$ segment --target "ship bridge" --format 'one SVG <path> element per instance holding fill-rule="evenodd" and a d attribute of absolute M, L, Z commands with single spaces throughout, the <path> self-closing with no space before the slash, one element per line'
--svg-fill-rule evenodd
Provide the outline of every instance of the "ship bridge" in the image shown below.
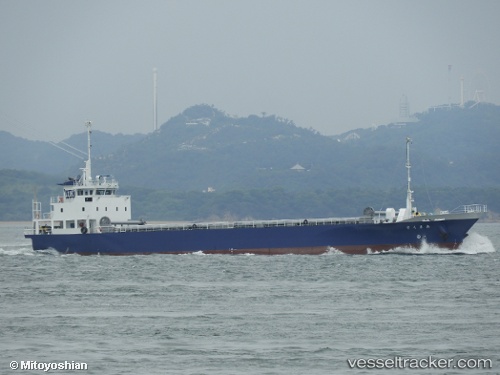
<path fill-rule="evenodd" d="M 51 234 L 100 233 L 101 227 L 116 223 L 130 222 L 131 218 L 131 199 L 129 195 L 122 196 L 117 194 L 118 182 L 110 175 L 97 175 L 93 179 L 91 175 L 90 134 L 90 122 L 86 124 L 88 128 L 88 158 L 85 162 L 85 167 L 81 168 L 82 174 L 75 178 L 70 178 L 66 181 L 57 185 L 62 186 L 62 195 L 51 197 L 50 202 L 50 212 L 42 213 L 41 203 L 34 199 L 32 204 L 33 226 L 30 230 L 33 234 Z"/>

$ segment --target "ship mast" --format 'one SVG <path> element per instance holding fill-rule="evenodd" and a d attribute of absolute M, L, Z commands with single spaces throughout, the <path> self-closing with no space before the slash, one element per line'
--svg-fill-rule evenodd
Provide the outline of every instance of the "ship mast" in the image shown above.
<path fill-rule="evenodd" d="M 86 120 L 85 125 L 87 128 L 87 139 L 88 158 L 85 162 L 85 168 L 83 168 L 83 172 L 84 176 L 83 177 L 83 181 L 90 181 L 92 180 L 91 173 L 91 127 L 92 123 L 91 121 L 87 121 Z"/>
<path fill-rule="evenodd" d="M 407 188 L 406 209 L 406 215 L 404 215 L 408 218 L 412 218 L 412 204 L 413 200 L 412 195 L 413 191 L 411 189 L 411 176 L 410 172 L 411 168 L 410 159 L 410 150 L 411 138 L 407 137 L 406 140 L 406 157 L 407 179 Z"/>

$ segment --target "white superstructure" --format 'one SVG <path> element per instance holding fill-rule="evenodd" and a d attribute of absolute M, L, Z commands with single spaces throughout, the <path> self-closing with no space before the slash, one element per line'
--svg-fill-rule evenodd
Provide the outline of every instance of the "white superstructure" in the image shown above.
<path fill-rule="evenodd" d="M 131 198 L 127 195 L 123 196 L 117 195 L 118 183 L 111 175 L 97 175 L 94 179 L 91 174 L 91 144 L 90 140 L 91 130 L 91 121 L 86 122 L 88 138 L 88 158 L 85 162 L 85 167 L 81 169 L 83 173 L 75 179 L 69 178 L 67 182 L 62 183 L 63 189 L 62 195 L 50 198 L 50 212 L 42 213 L 41 203 L 34 199 L 32 205 L 33 225 L 32 229 L 35 234 L 55 234 L 100 233 L 103 227 L 107 227 L 113 224 L 131 224 Z"/>

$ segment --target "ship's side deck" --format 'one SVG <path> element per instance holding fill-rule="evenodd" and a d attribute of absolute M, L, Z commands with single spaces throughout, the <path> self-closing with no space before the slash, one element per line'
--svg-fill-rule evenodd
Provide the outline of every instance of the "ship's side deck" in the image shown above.
<path fill-rule="evenodd" d="M 233 229 L 240 228 L 262 228 L 308 226 L 343 225 L 372 224 L 384 224 L 397 221 L 395 217 L 390 221 L 381 211 L 379 215 L 341 218 L 318 218 L 296 219 L 264 220 L 231 221 L 209 222 L 178 222 L 146 224 L 140 221 L 127 221 L 110 223 L 110 225 L 97 227 L 91 233 L 115 233 L 138 232 L 176 231 L 199 230 Z M 488 212 L 486 206 L 474 204 L 460 207 L 450 212 L 445 212 L 435 215 L 419 215 L 402 221 L 407 222 L 426 222 L 448 220 L 453 220 L 468 217 L 479 217 L 480 213 Z M 50 231 L 40 233 L 36 229 L 30 228 L 25 228 L 25 235 L 46 234 L 50 233 L 55 234 L 60 234 L 57 227 L 49 226 Z"/>
<path fill-rule="evenodd" d="M 102 233 L 119 232 L 138 232 L 161 231 L 196 230 L 231 229 L 238 228 L 255 228 L 278 227 L 307 226 L 330 225 L 353 224 L 374 224 L 374 219 L 367 217 L 356 217 L 352 218 L 338 218 L 308 219 L 300 220 L 296 219 L 270 220 L 241 221 L 233 222 L 201 222 L 152 224 L 130 225 L 113 225 L 100 228 Z"/>
<path fill-rule="evenodd" d="M 230 221 L 214 222 L 184 222 L 180 223 L 121 225 L 113 225 L 99 228 L 102 233 L 118 232 L 137 232 L 160 231 L 197 230 L 227 229 L 242 228 L 290 227 L 293 226 L 312 226 L 354 224 L 382 224 L 390 222 L 384 215 L 376 215 L 374 216 L 368 216 L 341 218 L 322 218 L 302 219 L 260 220 L 228 222 Z M 447 219 L 463 218 L 467 216 L 473 217 L 480 213 L 488 212 L 486 205 L 473 204 L 458 207 L 450 212 L 443 212 L 437 215 L 419 215 L 405 221 L 417 222 L 439 221 Z"/>

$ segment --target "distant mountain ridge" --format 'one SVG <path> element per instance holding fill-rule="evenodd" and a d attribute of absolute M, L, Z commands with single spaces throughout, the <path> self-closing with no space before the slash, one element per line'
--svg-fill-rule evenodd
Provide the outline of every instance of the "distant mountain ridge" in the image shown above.
<path fill-rule="evenodd" d="M 74 168 L 78 168 L 82 165 L 77 158 L 63 151 L 49 142 L 39 141 L 34 141 L 15 136 L 5 131 L 0 131 L 0 169 L 12 169 L 39 172 L 48 174 L 73 173 Z M 92 137 L 92 151 L 93 157 L 98 157 L 113 152 L 117 149 L 126 146 L 127 144 L 136 142 L 146 136 L 141 134 L 127 135 L 120 134 L 114 135 L 94 129 Z M 87 152 L 87 138 L 85 133 L 81 133 L 70 137 L 56 144 L 78 155 L 79 153 L 65 145 L 65 143 L 85 153 Z"/>
<path fill-rule="evenodd" d="M 368 129 L 357 129 L 335 136 L 324 136 L 313 130 L 298 127 L 291 121 L 271 115 L 240 117 L 230 116 L 212 106 L 204 105 L 193 106 L 163 124 L 158 131 L 147 135 L 110 135 L 94 129 L 92 138 L 93 174 L 112 174 L 119 180 L 122 194 L 133 194 L 133 216 L 149 220 L 185 220 L 204 219 L 310 217 L 356 215 L 368 204 L 378 208 L 403 206 L 406 186 L 405 141 L 408 136 L 413 139 L 411 154 L 412 180 L 419 209 L 430 211 L 440 208 L 450 209 L 464 203 L 487 203 L 494 218 L 500 210 L 500 177 L 498 173 L 500 154 L 497 144 L 500 134 L 500 106 L 482 104 L 471 108 L 443 108 L 418 114 L 418 122 L 403 124 L 390 124 Z M 82 162 L 45 142 L 29 141 L 0 131 L 0 220 L 29 220 L 31 199 L 36 192 L 46 213 L 48 198 L 61 193 L 57 183 L 79 173 Z M 69 138 L 63 142 L 81 150 L 86 151 L 86 134 L 82 133 Z"/>
<path fill-rule="evenodd" d="M 210 188 L 221 190 L 283 187 L 289 190 L 336 188 L 390 188 L 404 186 L 406 179 L 405 157 L 404 153 L 406 136 L 412 138 L 412 171 L 414 183 L 435 186 L 467 187 L 500 186 L 498 167 L 500 152 L 497 144 L 500 134 L 500 107 L 490 104 L 483 104 L 470 108 L 443 108 L 416 115 L 418 122 L 403 124 L 390 124 L 369 129 L 357 129 L 334 137 L 321 135 L 316 131 L 296 126 L 292 121 L 271 115 L 240 117 L 230 116 L 208 104 L 192 106 L 163 124 L 158 131 L 145 135 L 113 135 L 93 130 L 93 174 L 111 173 L 124 185 L 180 191 L 201 191 Z M 0 131 L 0 169 L 5 168 L 75 176 L 82 162 L 45 142 L 29 141 Z M 86 151 L 86 135 L 82 133 L 69 138 L 63 142 Z"/>
<path fill-rule="evenodd" d="M 143 139 L 96 161 L 95 165 L 102 171 L 112 171 L 120 180 L 129 185 L 177 190 L 202 190 L 211 187 L 219 190 L 282 187 L 293 190 L 318 189 L 329 187 L 387 188 L 406 184 L 405 152 L 405 137 L 413 138 L 412 159 L 414 180 L 432 186 L 458 186 L 471 187 L 500 185 L 500 177 L 497 172 L 500 152 L 496 141 L 500 135 L 500 107 L 484 104 L 471 109 L 465 108 L 442 109 L 417 115 L 419 122 L 404 124 L 391 124 L 373 129 L 359 129 L 333 137 L 324 136 L 315 131 L 298 127 L 291 121 L 273 116 L 231 117 L 209 105 L 200 105 L 189 108 L 164 124 L 158 132 L 152 133 Z M 291 169 L 298 164 L 302 169 Z M 348 137 L 355 133 L 357 137 Z"/>

